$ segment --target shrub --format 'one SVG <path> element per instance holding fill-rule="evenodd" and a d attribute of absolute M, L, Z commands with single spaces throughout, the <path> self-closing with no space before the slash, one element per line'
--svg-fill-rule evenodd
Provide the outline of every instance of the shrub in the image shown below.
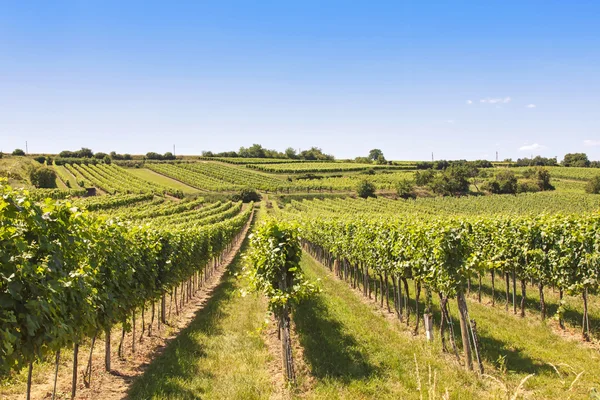
<path fill-rule="evenodd" d="M 25 152 L 21 149 L 15 149 L 12 153 L 13 156 L 25 156 Z"/>
<path fill-rule="evenodd" d="M 364 198 L 372 197 L 376 197 L 375 193 L 376 189 L 375 185 L 371 182 L 367 180 L 361 180 L 357 186 L 357 193 L 359 197 Z"/>
<path fill-rule="evenodd" d="M 35 156 L 37 157 L 32 158 L 36 161 L 41 164 L 44 164 L 46 161 L 46 157 L 44 156 Z"/>
<path fill-rule="evenodd" d="M 415 198 L 416 196 L 414 192 L 414 182 L 408 179 L 401 179 L 396 185 L 396 187 L 397 193 L 399 197 L 404 199 Z"/>
<path fill-rule="evenodd" d="M 30 172 L 29 176 L 32 184 L 33 185 L 38 188 L 56 188 L 56 172 L 51 167 L 41 166 L 43 167 L 33 168 Z"/>
<path fill-rule="evenodd" d="M 428 170 L 418 171 L 415 174 L 415 182 L 417 186 L 425 186 L 429 184 L 433 179 L 435 176 L 435 172 L 431 169 L 426 169 Z"/>
<path fill-rule="evenodd" d="M 587 183 L 586 187 L 586 191 L 587 193 L 596 194 L 600 194 L 600 175 L 598 175 L 594 177 Z"/>
<path fill-rule="evenodd" d="M 256 202 L 257 202 L 261 200 L 261 195 L 255 190 L 251 188 L 245 188 L 241 190 L 241 192 L 232 196 L 232 200 L 235 201 L 240 201 L 240 199 L 243 203 Z"/>
<path fill-rule="evenodd" d="M 546 168 L 540 167 L 535 168 L 530 168 L 523 172 L 523 176 L 529 180 L 536 181 L 540 191 L 552 190 L 555 189 L 550 180 L 551 180 L 550 172 Z"/>
<path fill-rule="evenodd" d="M 506 170 L 502 170 L 497 173 L 493 179 L 489 181 L 485 184 L 484 189 L 492 193 L 497 194 L 516 194 L 518 187 L 518 183 L 517 179 L 515 175 L 512 171 Z"/>
<path fill-rule="evenodd" d="M 522 180 L 518 182 L 517 187 L 517 193 L 535 192 L 539 192 L 540 188 L 538 182 L 534 180 Z"/>

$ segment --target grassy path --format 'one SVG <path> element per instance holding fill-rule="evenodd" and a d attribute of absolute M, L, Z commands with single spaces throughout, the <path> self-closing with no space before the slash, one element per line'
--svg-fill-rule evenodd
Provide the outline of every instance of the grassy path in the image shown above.
<path fill-rule="evenodd" d="M 302 267 L 310 279 L 320 278 L 323 291 L 313 299 L 302 304 L 294 316 L 297 331 L 311 375 L 300 379 L 314 381 L 310 388 L 299 395 L 303 398 L 328 399 L 332 398 L 355 399 L 378 398 L 411 399 L 428 398 L 431 390 L 431 398 L 441 398 L 447 389 L 453 399 L 503 398 L 504 392 L 497 385 L 476 379 L 474 375 L 465 372 L 446 355 L 442 354 L 437 344 L 428 344 L 420 338 L 413 337 L 404 326 L 390 321 L 378 311 L 374 313 L 375 306 L 365 302 L 344 282 L 337 280 L 321 265 L 305 254 L 302 260 Z"/>
<path fill-rule="evenodd" d="M 419 363 L 421 386 L 425 398 L 429 395 L 429 363 L 438 381 L 433 398 L 440 398 L 447 388 L 451 398 L 507 398 L 512 396 L 523 379 L 531 375 L 518 392 L 526 398 L 587 398 L 592 387 L 600 388 L 600 352 L 577 340 L 567 340 L 556 335 L 551 325 L 536 318 L 522 318 L 505 312 L 503 307 L 492 307 L 469 301 L 469 315 L 477 321 L 482 347 L 482 357 L 488 374 L 494 378 L 478 378 L 476 374 L 465 374 L 453 359 L 441 353 L 438 336 L 433 344 L 424 343 L 422 330 L 418 338 L 412 337 L 401 323 L 384 316 L 388 312 L 362 298 L 344 282 L 337 279 L 324 267 L 305 254 L 302 266 L 310 278 L 322 280 L 323 292 L 314 300 L 301 306 L 296 315 L 296 325 L 312 375 L 316 382 L 307 397 L 314 398 L 420 398 L 414 359 Z M 455 302 L 450 307 L 456 325 L 458 321 Z M 414 327 L 414 316 L 411 316 L 411 327 Z M 439 321 L 439 313 L 434 318 Z"/>
<path fill-rule="evenodd" d="M 126 171 L 144 180 L 168 187 L 169 188 L 177 190 L 181 190 L 182 192 L 187 194 L 192 193 L 196 193 L 201 192 L 195 188 L 161 174 L 155 172 L 149 169 L 145 168 L 126 168 Z"/>
<path fill-rule="evenodd" d="M 153 361 L 146 372 L 133 385 L 129 393 L 129 399 L 262 399 L 269 398 L 273 389 L 272 379 L 268 367 L 271 357 L 263 342 L 260 334 L 266 311 L 266 301 L 260 296 L 240 296 L 239 289 L 243 284 L 233 275 L 241 269 L 241 258 L 238 254 L 221 282 L 204 308 L 200 310 L 191 324 L 174 340 L 167 346 L 162 355 Z"/>

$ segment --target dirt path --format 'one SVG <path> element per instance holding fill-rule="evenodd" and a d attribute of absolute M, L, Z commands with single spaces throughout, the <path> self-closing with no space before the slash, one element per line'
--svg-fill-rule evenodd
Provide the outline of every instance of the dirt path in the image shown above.
<path fill-rule="evenodd" d="M 105 341 L 104 334 L 96 340 L 93 353 L 93 368 L 90 387 L 84 387 L 83 376 L 90 350 L 90 342 L 80 345 L 78 361 L 78 378 L 76 399 L 105 399 L 110 400 L 126 398 L 127 392 L 134 380 L 143 373 L 152 360 L 161 354 L 163 350 L 194 318 L 197 312 L 202 309 L 220 282 L 223 275 L 237 254 L 250 228 L 253 217 L 252 215 L 231 251 L 224 256 L 221 263 L 191 299 L 179 311 L 179 315 L 176 315 L 174 300 L 167 297 L 167 325 L 158 326 L 158 303 L 152 329 L 152 335 L 148 336 L 148 329 L 151 316 L 151 308 L 148 304 L 145 317 L 146 329 L 142 336 L 141 309 L 137 311 L 135 335 L 136 353 L 132 352 L 133 336 L 131 332 L 126 334 L 124 340 L 124 356 L 121 360 L 117 354 L 121 333 L 120 326 L 111 331 L 111 372 L 104 371 L 104 357 Z M 54 380 L 54 361 L 41 365 L 34 365 L 34 375 L 31 399 L 51 399 Z M 73 354 L 71 350 L 62 352 L 58 374 L 56 399 L 70 398 L 72 377 Z M 23 381 L 11 386 L 0 389 L 0 399 L 25 399 L 25 386 Z"/>

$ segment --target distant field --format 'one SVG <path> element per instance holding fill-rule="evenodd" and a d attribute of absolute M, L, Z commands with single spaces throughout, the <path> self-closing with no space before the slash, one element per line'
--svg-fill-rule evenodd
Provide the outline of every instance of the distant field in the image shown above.
<path fill-rule="evenodd" d="M 410 165 L 403 166 L 381 165 L 337 162 L 319 162 L 315 163 L 303 163 L 271 164 L 266 165 L 262 164 L 250 164 L 246 167 L 265 172 L 278 173 L 307 173 L 330 172 L 342 172 L 361 171 L 371 169 L 380 170 L 411 169 Z"/>
<path fill-rule="evenodd" d="M 246 164 L 273 164 L 296 163 L 300 163 L 323 162 L 321 161 L 297 160 L 291 159 L 281 159 L 259 158 L 252 158 L 218 157 L 200 157 L 200 159 L 207 161 L 217 161 L 226 163 L 243 165 Z"/>
<path fill-rule="evenodd" d="M 76 189 L 81 187 L 77 184 L 77 179 L 63 166 L 54 165 L 53 167 L 57 172 L 58 177 L 57 182 L 63 182 L 66 184 L 67 180 L 69 182 L 71 188 Z M 63 186 L 65 186 L 66 187 L 67 186 L 63 184 Z"/>
<path fill-rule="evenodd" d="M 600 169 L 596 168 L 563 167 L 544 167 L 547 168 L 553 178 L 560 178 L 565 179 L 580 180 L 585 181 L 590 179 L 596 176 L 600 175 Z M 525 170 L 532 168 L 533 167 L 519 167 L 510 169 L 522 174 Z"/>
<path fill-rule="evenodd" d="M 133 175 L 134 175 L 143 180 L 153 182 L 159 185 L 169 187 L 176 190 L 180 190 L 185 193 L 197 193 L 198 189 L 187 185 L 179 181 L 175 180 L 146 168 L 130 168 L 126 171 Z"/>

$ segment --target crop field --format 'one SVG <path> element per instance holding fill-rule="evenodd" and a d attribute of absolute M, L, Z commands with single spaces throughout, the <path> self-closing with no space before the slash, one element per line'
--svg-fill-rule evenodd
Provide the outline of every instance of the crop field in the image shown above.
<path fill-rule="evenodd" d="M 265 172 L 276 173 L 307 173 L 330 172 L 341 172 L 362 171 L 370 169 L 382 170 L 393 169 L 414 169 L 414 166 L 408 165 L 399 166 L 389 165 L 381 165 L 335 162 L 311 162 L 307 163 L 296 163 L 274 164 L 249 164 L 245 167 Z"/>
<path fill-rule="evenodd" d="M 1 250 L 0 291 L 0 398 L 93 398 L 277 398 L 536 399 L 591 398 L 600 386 L 600 195 L 585 192 L 586 183 L 595 176 L 595 169 L 548 167 L 555 190 L 499 195 L 479 191 L 501 168 L 487 170 L 484 178 L 470 182 L 469 193 L 459 196 L 439 196 L 422 185 L 416 198 L 401 199 L 396 192 L 399 184 L 415 181 L 413 164 L 364 172 L 361 164 L 346 162 L 233 163 L 189 158 L 189 162 L 149 162 L 133 169 L 105 163 L 51 165 L 61 183 L 55 189 L 31 189 L 26 170 L 33 160 L 4 161 L 12 181 L 3 180 L 0 213 Z M 378 197 L 361 198 L 356 195 L 357 182 L 373 182 Z M 256 190 L 259 199 L 243 200 L 242 189 Z M 84 187 L 96 187 L 100 195 L 84 198 Z M 287 288 L 273 271 L 283 265 Z M 512 168 L 520 178 L 527 168 Z"/>

